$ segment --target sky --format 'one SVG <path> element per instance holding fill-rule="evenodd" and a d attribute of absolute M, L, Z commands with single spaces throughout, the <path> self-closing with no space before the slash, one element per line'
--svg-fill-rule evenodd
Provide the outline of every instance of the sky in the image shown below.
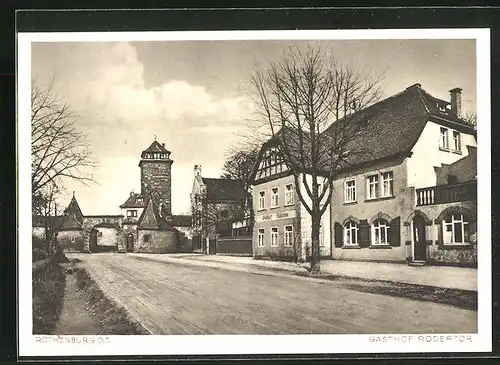
<path fill-rule="evenodd" d="M 248 132 L 248 125 L 255 116 L 250 96 L 249 77 L 256 64 L 264 68 L 271 62 L 279 59 L 290 46 L 305 47 L 308 41 L 262 41 L 177 41 L 32 43 L 32 78 L 42 87 L 54 79 L 53 92 L 67 103 L 78 116 L 78 126 L 87 136 L 93 160 L 98 164 L 91 172 L 96 182 L 86 186 L 74 181 L 65 181 L 65 191 L 60 199 L 60 204 L 67 205 L 73 190 L 84 214 L 117 214 L 132 190 L 140 192 L 140 153 L 156 139 L 170 150 L 174 162 L 172 168 L 172 210 L 175 215 L 189 213 L 189 194 L 192 188 L 194 164 L 201 164 L 203 177 L 219 177 L 229 148 L 241 141 L 241 134 Z M 380 86 L 386 98 L 417 82 L 434 96 L 449 100 L 449 89 L 461 86 L 463 110 L 475 112 L 476 102 L 476 52 L 474 40 L 330 40 L 309 42 L 358 70 L 367 70 L 384 76 Z"/>

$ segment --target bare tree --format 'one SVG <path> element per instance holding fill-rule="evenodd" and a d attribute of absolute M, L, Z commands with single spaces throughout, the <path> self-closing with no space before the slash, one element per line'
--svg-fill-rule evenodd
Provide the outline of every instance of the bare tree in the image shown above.
<path fill-rule="evenodd" d="M 473 112 L 466 112 L 463 118 L 464 120 L 476 128 L 477 126 L 477 114 Z"/>
<path fill-rule="evenodd" d="M 76 180 L 84 183 L 94 181 L 92 175 L 81 170 L 95 166 L 90 156 L 85 134 L 79 131 L 77 126 L 78 116 L 72 112 L 69 106 L 52 93 L 53 80 L 47 87 L 40 87 L 36 82 L 32 81 L 31 98 L 31 139 L 32 171 L 31 179 L 32 187 L 32 208 L 35 219 L 43 220 L 44 232 L 44 247 L 50 255 L 50 248 L 56 241 L 57 227 L 65 217 L 57 217 L 57 197 L 64 188 L 64 180 L 69 179 Z"/>
<path fill-rule="evenodd" d="M 259 150 L 258 148 L 244 149 L 232 148 L 226 158 L 221 176 L 221 178 L 237 180 L 246 192 L 248 191 L 251 181 L 251 176 L 258 158 Z"/>
<path fill-rule="evenodd" d="M 240 210 L 237 212 L 233 210 L 232 215 L 234 218 L 239 217 L 242 219 L 250 218 L 250 226 L 252 226 L 254 218 L 253 214 L 251 194 L 250 190 L 252 174 L 258 161 L 259 153 L 259 148 L 250 145 L 242 149 L 234 147 L 230 150 L 229 154 L 226 158 L 221 176 L 222 178 L 236 180 L 243 189 L 245 195 L 241 197 L 240 204 L 236 207 L 232 207 Z"/>
<path fill-rule="evenodd" d="M 311 236 L 311 270 L 313 274 L 320 272 L 320 253 L 319 246 L 321 219 L 331 201 L 333 192 L 333 181 L 339 170 L 347 166 L 355 155 L 370 153 L 361 146 L 356 149 L 351 143 L 362 130 L 365 123 L 350 123 L 344 117 L 379 100 L 382 94 L 379 87 L 380 77 L 367 72 L 359 72 L 339 62 L 331 55 L 324 53 L 318 48 L 310 47 L 304 52 L 296 48 L 286 52 L 280 60 L 272 63 L 264 70 L 256 68 L 250 80 L 255 92 L 254 102 L 257 108 L 258 120 L 264 123 L 270 131 L 267 146 L 275 148 L 280 158 L 293 175 L 297 188 L 298 197 L 312 219 Z"/>
<path fill-rule="evenodd" d="M 231 224 L 232 220 L 240 217 L 241 211 L 240 204 L 231 202 L 225 203 L 209 201 L 205 196 L 198 195 L 193 198 L 192 205 L 193 229 L 193 235 L 202 237 L 201 238 L 202 251 L 205 252 L 205 243 L 202 239 L 211 238 L 215 238 L 219 235 L 230 235 L 232 229 Z"/>
<path fill-rule="evenodd" d="M 77 125 L 78 117 L 65 102 L 52 94 L 52 83 L 43 88 L 32 81 L 31 100 L 31 135 L 32 171 L 32 193 L 34 197 L 44 194 L 44 191 L 51 189 L 50 185 L 56 186 L 59 190 L 64 188 L 63 179 L 77 180 L 84 183 L 94 181 L 92 175 L 81 170 L 95 165 L 91 158 L 87 142 L 87 136 L 79 130 Z"/>

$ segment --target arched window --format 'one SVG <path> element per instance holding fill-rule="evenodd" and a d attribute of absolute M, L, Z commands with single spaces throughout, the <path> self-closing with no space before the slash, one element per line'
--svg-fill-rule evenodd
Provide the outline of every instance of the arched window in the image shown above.
<path fill-rule="evenodd" d="M 348 221 L 344 226 L 344 245 L 348 246 L 351 245 L 358 245 L 359 239 L 358 241 L 358 236 L 359 228 L 357 223 L 353 221 Z"/>
<path fill-rule="evenodd" d="M 443 244 L 465 244 L 470 242 L 470 229 L 468 220 L 463 216 L 465 215 L 458 213 L 450 214 L 445 217 L 442 222 L 443 238 Z"/>
<path fill-rule="evenodd" d="M 384 219 L 378 219 L 374 221 L 372 231 L 373 231 L 372 238 L 372 244 L 375 245 L 385 245 L 389 244 L 388 238 L 389 228 L 389 223 Z"/>

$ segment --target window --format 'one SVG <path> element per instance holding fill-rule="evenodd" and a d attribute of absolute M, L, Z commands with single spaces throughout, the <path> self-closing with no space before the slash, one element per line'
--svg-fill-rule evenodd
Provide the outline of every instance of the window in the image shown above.
<path fill-rule="evenodd" d="M 278 246 L 278 229 L 277 227 L 273 227 L 272 229 L 271 227 L 271 246 L 274 247 Z"/>
<path fill-rule="evenodd" d="M 388 234 L 389 226 L 387 221 L 383 219 L 379 219 L 374 222 L 373 227 L 373 239 L 372 244 L 375 245 L 384 245 L 388 244 Z"/>
<path fill-rule="evenodd" d="M 448 134 L 448 129 L 446 128 L 441 127 L 440 130 L 440 148 L 443 149 L 449 149 Z"/>
<path fill-rule="evenodd" d="M 469 242 L 469 225 L 462 214 L 454 214 L 447 217 L 443 222 L 443 240 L 444 244 L 464 244 Z"/>
<path fill-rule="evenodd" d="M 143 242 L 150 242 L 151 238 L 151 235 L 149 234 L 145 234 L 143 237 Z"/>
<path fill-rule="evenodd" d="M 272 188 L 271 199 L 271 208 L 274 208 L 279 206 L 279 190 L 276 186 L 275 188 Z"/>
<path fill-rule="evenodd" d="M 264 210 L 265 208 L 265 191 L 261 191 L 259 194 L 259 210 Z"/>
<path fill-rule="evenodd" d="M 355 202 L 356 200 L 356 185 L 355 180 L 350 180 L 345 182 L 345 194 L 344 199 L 346 203 Z"/>
<path fill-rule="evenodd" d="M 344 244 L 348 246 L 351 245 L 358 245 L 358 236 L 359 228 L 357 223 L 353 221 L 350 221 L 345 224 L 344 229 Z"/>
<path fill-rule="evenodd" d="M 285 230 L 284 235 L 284 246 L 293 246 L 293 226 L 291 225 L 289 225 L 284 227 Z"/>
<path fill-rule="evenodd" d="M 453 132 L 453 150 L 456 152 L 461 152 L 461 137 L 460 132 L 454 131 Z"/>
<path fill-rule="evenodd" d="M 382 197 L 386 197 L 394 195 L 393 194 L 393 174 L 391 170 L 390 172 L 388 172 L 382 173 Z"/>
<path fill-rule="evenodd" d="M 287 184 L 285 187 L 285 205 L 293 205 L 294 203 L 294 192 L 293 185 L 291 184 Z"/>
<path fill-rule="evenodd" d="M 367 198 L 370 199 L 374 199 L 378 197 L 379 187 L 379 176 L 377 175 L 371 175 L 373 176 L 368 176 L 367 181 L 367 190 L 368 194 Z"/>
<path fill-rule="evenodd" d="M 73 235 L 70 240 L 73 244 L 75 242 L 75 238 Z"/>
<path fill-rule="evenodd" d="M 258 247 L 264 247 L 264 229 L 259 229 L 258 232 Z"/>
<path fill-rule="evenodd" d="M 127 210 L 127 217 L 137 217 L 137 210 Z"/>

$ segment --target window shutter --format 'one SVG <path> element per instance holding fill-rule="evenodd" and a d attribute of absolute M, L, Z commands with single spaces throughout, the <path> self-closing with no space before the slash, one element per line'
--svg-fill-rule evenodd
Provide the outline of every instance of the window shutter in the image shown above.
<path fill-rule="evenodd" d="M 334 231 L 335 237 L 335 247 L 342 247 L 343 245 L 343 227 L 340 223 L 336 222 L 335 223 L 334 227 L 335 233 Z"/>
<path fill-rule="evenodd" d="M 445 234 L 443 234 L 445 227 L 444 222 L 438 222 L 434 225 L 436 225 L 438 232 L 437 246 L 438 245 L 443 245 L 443 240 L 444 242 L 443 235 Z"/>
<path fill-rule="evenodd" d="M 361 220 L 359 224 L 359 246 L 362 247 L 369 247 L 370 245 L 370 224 L 366 221 L 368 220 Z"/>
<path fill-rule="evenodd" d="M 401 245 L 401 234 L 400 221 L 400 217 L 396 217 L 390 222 L 389 239 L 389 244 L 392 246 L 397 247 Z"/>

